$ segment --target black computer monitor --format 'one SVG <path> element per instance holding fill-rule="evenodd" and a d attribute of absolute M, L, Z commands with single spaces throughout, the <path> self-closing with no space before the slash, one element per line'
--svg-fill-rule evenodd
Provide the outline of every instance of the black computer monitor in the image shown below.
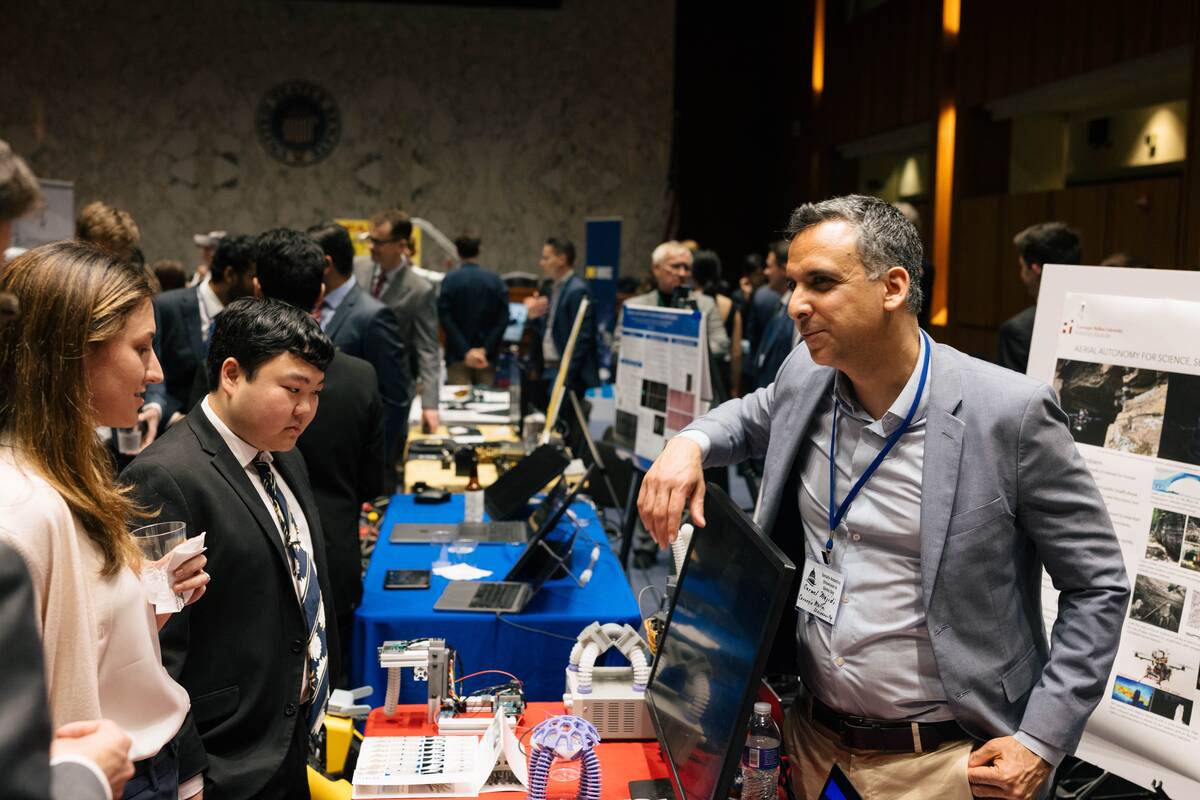
<path fill-rule="evenodd" d="M 565 470 L 570 461 L 559 448 L 549 445 L 542 445 L 526 456 L 484 490 L 485 509 L 492 520 L 510 520 L 520 518 L 530 499 Z"/>
<path fill-rule="evenodd" d="M 660 643 L 646 697 L 661 748 L 668 762 L 677 800 L 725 800 L 738 766 L 759 681 L 793 582 L 796 567 L 715 484 L 708 483 L 705 498 L 706 527 L 693 534 Z"/>
<path fill-rule="evenodd" d="M 570 556 L 577 530 L 573 527 L 571 531 L 562 537 L 553 535 L 558 524 L 579 493 L 584 481 L 577 482 L 574 487 L 568 490 L 567 478 L 563 475 L 540 505 L 530 522 L 536 526 L 536 532 L 524 551 L 506 575 L 504 580 L 539 584 L 557 573 Z"/>

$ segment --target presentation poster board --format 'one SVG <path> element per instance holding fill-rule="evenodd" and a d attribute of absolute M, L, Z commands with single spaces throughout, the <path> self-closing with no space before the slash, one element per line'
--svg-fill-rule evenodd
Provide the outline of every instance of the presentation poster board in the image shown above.
<path fill-rule="evenodd" d="M 700 311 L 625 305 L 622 316 L 619 364 L 615 388 L 616 402 L 615 441 L 619 446 L 632 451 L 638 466 L 647 470 L 666 442 L 707 409 L 711 389 L 703 315 Z"/>
<path fill-rule="evenodd" d="M 1200 318 L 1200 273 L 1179 271 L 1047 266 L 1041 283 L 1028 374 L 1055 387 L 1075 439 L 1105 501 L 1123 551 L 1132 591 L 1115 665 L 1076 755 L 1145 788 L 1158 779 L 1172 798 L 1200 797 L 1200 548 Z M 1047 576 L 1043 578 L 1043 605 L 1048 631 L 1057 613 L 1057 594 Z"/>

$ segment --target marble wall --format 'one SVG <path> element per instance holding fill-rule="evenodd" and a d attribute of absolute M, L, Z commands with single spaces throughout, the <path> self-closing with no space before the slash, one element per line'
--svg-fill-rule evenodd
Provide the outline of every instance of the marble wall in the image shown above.
<path fill-rule="evenodd" d="M 130 210 L 140 224 L 147 258 L 174 257 L 195 264 L 191 233 L 219 228 L 249 233 L 277 225 L 306 226 L 323 218 L 366 215 L 393 204 L 432 221 L 451 236 L 470 226 L 484 236 L 483 260 L 501 270 L 534 270 L 542 239 L 557 232 L 576 240 L 582 253 L 585 216 L 623 216 L 622 272 L 642 274 L 666 220 L 666 185 L 671 129 L 675 6 L 672 0 L 564 0 L 559 10 L 446 7 L 412 4 L 215 0 L 200 1 L 32 0 L 5 14 L 3 77 L 0 81 L 0 131 L 43 177 L 75 180 L 77 208 L 96 198 Z M 312 167 L 286 166 L 269 157 L 255 134 L 258 101 L 273 87 L 292 78 L 312 81 L 332 94 L 341 112 L 342 137 L 328 159 Z"/>

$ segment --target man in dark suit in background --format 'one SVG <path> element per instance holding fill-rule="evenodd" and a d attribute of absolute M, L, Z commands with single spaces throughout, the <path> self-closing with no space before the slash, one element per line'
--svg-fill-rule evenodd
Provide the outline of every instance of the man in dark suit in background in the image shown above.
<path fill-rule="evenodd" d="M 998 365 L 1023 373 L 1027 367 L 1036 312 L 1036 300 L 1040 288 L 1043 266 L 1048 263 L 1061 264 L 1079 264 L 1082 254 L 1081 236 L 1063 222 L 1047 222 L 1030 226 L 1017 234 L 1013 240 L 1018 252 L 1019 276 L 1035 303 L 1002 323 L 998 332 Z"/>
<path fill-rule="evenodd" d="M 304 455 L 323 530 L 333 602 L 336 607 L 339 641 L 343 643 L 343 661 L 333 665 L 331 686 L 345 688 L 345 662 L 356 609 L 362 597 L 361 552 L 358 531 L 361 504 L 377 497 L 385 491 L 385 452 L 383 411 L 374 368 L 367 362 L 339 350 L 325 370 L 325 386 L 316 416 L 298 440 L 298 449 Z M 296 231 L 278 229 L 264 233 L 259 240 L 256 281 L 263 297 L 284 301 L 302 310 L 317 308 L 322 291 L 322 277 L 326 270 L 326 258 L 316 241 Z M 337 314 L 342 314 L 344 299 Z"/>
<path fill-rule="evenodd" d="M 565 388 L 582 398 L 587 389 L 599 385 L 597 330 L 594 304 L 587 283 L 574 273 L 575 246 L 568 240 L 550 237 L 543 246 L 539 264 L 551 284 L 549 295 L 543 294 L 526 299 L 528 314 L 540 344 L 535 350 L 535 356 L 542 357 L 541 379 L 548 388 L 552 387 L 561 366 L 561 355 L 566 346 L 581 302 L 586 297 L 589 302 L 568 369 Z"/>
<path fill-rule="evenodd" d="M 143 507 L 160 509 L 159 519 L 185 521 L 190 535 L 206 532 L 208 564 L 220 578 L 209 587 L 204 601 L 172 616 L 160 633 L 164 665 L 192 696 L 191 716 L 178 736 L 180 781 L 204 772 L 207 800 L 250 798 L 309 798 L 306 765 L 309 734 L 321 725 L 328 696 L 328 669 L 339 654 L 336 630 L 324 622 L 335 614 L 320 518 L 303 457 L 293 448 L 315 416 L 326 369 L 336 352 L 311 315 L 280 301 L 242 298 L 225 307 L 214 328 L 207 357 L 211 391 L 183 423 L 173 426 L 121 473 Z"/>
<path fill-rule="evenodd" d="M 212 322 L 227 304 L 253 293 L 254 264 L 253 260 L 254 238 L 249 236 L 227 235 L 219 241 L 212 262 L 211 276 L 196 286 L 172 290 L 157 295 L 153 300 L 158 330 L 155 345 L 164 374 L 163 418 L 169 426 L 190 410 L 189 397 L 197 370 L 204 362 Z"/>
<path fill-rule="evenodd" d="M 422 426 L 427 433 L 436 430 L 439 424 L 440 368 L 436 290 L 430 282 L 413 271 L 411 262 L 413 226 L 408 214 L 395 208 L 375 214 L 370 221 L 371 262 L 355 269 L 359 286 L 394 310 L 401 326 L 401 332 L 418 386 L 422 407 Z"/>
<path fill-rule="evenodd" d="M 349 232 L 337 223 L 328 222 L 309 228 L 308 233 L 326 254 L 323 278 L 325 293 L 318 312 L 318 321 L 335 346 L 342 352 L 369 362 L 377 373 L 379 390 L 384 406 L 384 437 L 388 465 L 393 464 L 402 457 L 408 426 L 409 413 L 414 394 L 414 383 L 410 360 L 399 321 L 391 308 L 362 290 L 354 279 L 353 268 L 354 251 Z"/>
<path fill-rule="evenodd" d="M 439 318 L 445 335 L 445 357 L 448 384 L 474 384 L 491 385 L 495 378 L 495 365 L 504 331 L 508 323 L 508 292 L 502 278 L 478 264 L 481 241 L 477 235 L 465 234 L 454 240 L 462 264 L 444 278 L 438 297 Z"/>

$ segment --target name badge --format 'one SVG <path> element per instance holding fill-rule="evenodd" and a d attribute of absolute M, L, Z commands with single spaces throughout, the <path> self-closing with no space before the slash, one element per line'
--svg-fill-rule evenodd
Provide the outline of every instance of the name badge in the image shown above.
<path fill-rule="evenodd" d="M 844 586 L 844 576 L 839 572 L 810 558 L 806 563 L 796 602 L 796 609 L 810 613 L 830 625 L 834 624 Z"/>

